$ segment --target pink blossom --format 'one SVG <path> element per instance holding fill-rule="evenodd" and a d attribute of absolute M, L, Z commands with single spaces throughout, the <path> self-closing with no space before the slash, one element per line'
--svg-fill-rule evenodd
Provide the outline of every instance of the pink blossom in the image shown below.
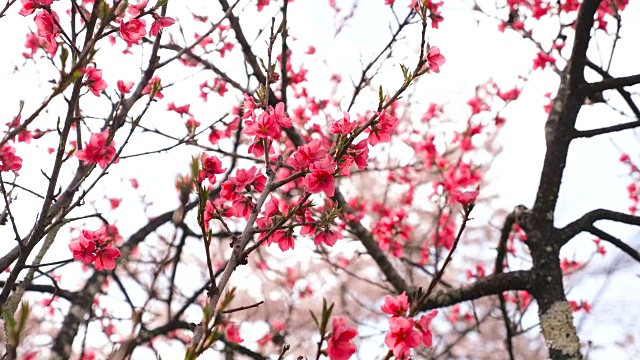
<path fill-rule="evenodd" d="M 129 81 L 118 80 L 117 83 L 117 87 L 119 91 L 123 94 L 131 93 L 130 92 L 134 84 L 133 82 Z"/>
<path fill-rule="evenodd" d="M 181 115 L 186 114 L 190 114 L 190 104 L 186 104 L 181 106 L 177 106 L 173 103 L 175 102 L 172 102 L 168 104 L 167 110 L 172 111 L 174 111 Z"/>
<path fill-rule="evenodd" d="M 338 134 L 347 135 L 355 129 L 356 123 L 351 121 L 350 122 L 350 117 L 348 113 L 344 111 L 343 119 L 332 122 L 329 127 L 329 132 L 334 134 Z"/>
<path fill-rule="evenodd" d="M 206 177 L 212 185 L 216 183 L 216 179 L 215 175 L 224 173 L 226 171 L 226 167 L 223 170 L 221 161 L 215 156 L 210 156 L 204 153 L 203 153 L 201 157 L 202 168 L 199 173 L 198 180 L 201 183 Z"/>
<path fill-rule="evenodd" d="M 86 69 L 85 74 L 85 84 L 94 95 L 99 97 L 100 93 L 98 92 L 105 90 L 108 86 L 105 80 L 102 79 L 102 71 L 92 67 Z"/>
<path fill-rule="evenodd" d="M 258 12 L 261 12 L 265 6 L 268 6 L 270 2 L 270 0 L 257 0 L 257 8 Z"/>
<path fill-rule="evenodd" d="M 444 56 L 440 52 L 439 47 L 435 46 L 430 48 L 426 59 L 429 66 L 429 69 L 436 73 L 440 73 L 440 67 L 444 64 L 446 60 Z"/>
<path fill-rule="evenodd" d="M 378 119 L 367 131 L 369 134 L 368 141 L 371 146 L 374 146 L 380 143 L 390 142 L 390 137 L 395 131 L 396 127 L 398 123 L 398 119 L 394 116 L 389 114 L 386 112 L 381 112 Z"/>
<path fill-rule="evenodd" d="M 324 192 L 327 196 L 332 197 L 335 191 L 335 186 L 333 174 L 335 170 L 336 165 L 330 155 L 326 154 L 325 157 L 312 164 L 309 168 L 312 171 L 304 178 L 304 183 L 311 193 L 315 193 Z"/>
<path fill-rule="evenodd" d="M 420 332 L 422 337 L 422 342 L 425 347 L 431 347 L 433 338 L 432 334 L 429 328 L 432 321 L 438 313 L 437 309 L 432 311 L 426 315 L 422 315 L 418 321 L 417 320 L 416 326 Z"/>
<path fill-rule="evenodd" d="M 235 323 L 231 322 L 227 322 L 225 326 L 225 335 L 227 340 L 234 343 L 240 343 L 244 341 L 242 337 L 240 336 L 237 325 Z"/>
<path fill-rule="evenodd" d="M 149 1 L 150 0 L 141 0 L 138 4 L 134 5 L 133 4 L 129 5 L 128 10 L 129 14 L 133 17 L 137 17 L 143 12 Z"/>
<path fill-rule="evenodd" d="M 155 19 L 155 20 L 152 24 L 149 33 L 150 36 L 157 36 L 159 32 L 163 30 L 163 29 L 172 25 L 176 22 L 175 21 L 174 19 L 170 17 L 159 17 Z"/>
<path fill-rule="evenodd" d="M 356 144 L 353 148 L 354 154 L 354 159 L 358 169 L 362 170 L 366 168 L 368 165 L 369 149 L 367 140 L 363 140 Z"/>
<path fill-rule="evenodd" d="M 408 358 L 410 355 L 410 349 L 416 347 L 421 344 L 422 340 L 419 332 L 414 329 L 414 319 L 401 317 L 391 317 L 389 320 L 390 329 L 385 338 L 385 344 L 392 350 L 394 355 L 397 359 Z"/>
<path fill-rule="evenodd" d="M 347 360 L 356 352 L 356 347 L 351 340 L 357 335 L 357 331 L 353 328 L 349 327 L 345 318 L 340 316 L 337 316 L 332 319 L 332 327 L 333 331 L 327 341 L 328 342 L 327 353 L 330 360 Z"/>
<path fill-rule="evenodd" d="M 60 34 L 58 25 L 55 24 L 60 22 L 58 16 L 53 10 L 51 13 L 45 11 L 41 11 L 35 16 L 34 20 L 36 24 L 38 36 L 43 39 L 46 43 L 47 47 L 46 48 L 47 53 L 52 56 L 57 52 L 58 45 L 56 39 Z"/>
<path fill-rule="evenodd" d="M 96 251 L 96 257 L 94 261 L 94 265 L 97 270 L 111 270 L 115 269 L 115 259 L 120 257 L 121 255 L 120 251 L 116 248 L 110 244 L 105 248 L 101 248 Z"/>
<path fill-rule="evenodd" d="M 161 84 L 161 79 L 156 76 L 151 79 L 145 87 L 142 92 L 142 94 L 151 94 L 152 90 L 155 88 L 156 90 L 153 95 L 153 97 L 159 99 L 163 99 L 164 96 L 161 92 L 162 87 Z"/>
<path fill-rule="evenodd" d="M 109 131 L 108 129 L 98 133 L 91 134 L 90 143 L 85 144 L 85 148 L 76 152 L 76 157 L 87 164 L 97 163 L 104 170 L 112 160 L 116 154 L 115 143 L 114 139 L 107 143 L 109 135 Z M 118 159 L 112 162 L 117 164 Z"/>
<path fill-rule="evenodd" d="M 130 46 L 134 45 L 139 43 L 142 37 L 146 35 L 146 24 L 145 20 L 141 19 L 132 19 L 127 22 L 122 21 L 120 24 L 120 34 L 123 39 Z"/>
<path fill-rule="evenodd" d="M 277 242 L 278 246 L 283 252 L 295 248 L 295 239 L 290 231 L 279 230 L 274 233 L 272 237 L 271 242 Z"/>
<path fill-rule="evenodd" d="M 245 127 L 243 133 L 250 136 L 255 137 L 255 139 L 278 139 L 281 135 L 281 130 L 274 116 L 271 116 L 265 112 L 264 112 L 256 117 L 252 115 L 251 120 L 246 120 Z"/>
<path fill-rule="evenodd" d="M 405 292 L 403 292 L 395 298 L 391 296 L 385 296 L 384 303 L 381 307 L 381 311 L 392 316 L 405 316 L 405 315 L 409 308 L 408 298 Z"/>
<path fill-rule="evenodd" d="M 453 200 L 461 204 L 467 204 L 471 203 L 475 201 L 479 193 L 479 191 L 478 190 L 472 191 L 462 191 L 455 189 L 450 192 Z"/>
<path fill-rule="evenodd" d="M 21 169 L 22 165 L 22 160 L 19 156 L 15 155 L 16 149 L 6 143 L 0 150 L 0 171 L 6 172 L 11 171 L 17 171 Z"/>
<path fill-rule="evenodd" d="M 287 115 L 285 112 L 284 103 L 280 102 L 276 105 L 275 109 L 275 111 L 273 107 L 270 107 L 269 112 L 270 115 L 273 116 L 275 121 L 282 127 L 286 128 L 290 128 L 291 126 L 291 119 L 287 117 Z"/>
<path fill-rule="evenodd" d="M 243 112 L 244 110 L 242 117 L 244 119 L 250 118 L 254 112 L 255 106 L 256 105 L 253 99 L 249 94 L 243 93 L 244 100 L 243 103 Z"/>
<path fill-rule="evenodd" d="M 33 0 L 21 0 L 22 6 L 22 7 L 19 12 L 19 14 L 23 16 L 27 16 L 33 13 L 37 7 L 37 3 Z"/>
<path fill-rule="evenodd" d="M 325 229 L 325 230 L 318 232 L 314 238 L 314 244 L 317 246 L 323 243 L 328 246 L 332 247 L 338 240 L 344 238 L 340 232 L 335 232 L 329 229 Z"/>
<path fill-rule="evenodd" d="M 293 157 L 289 159 L 289 164 L 293 166 L 295 170 L 304 170 L 309 168 L 311 164 L 323 158 L 328 152 L 322 145 L 319 139 L 313 139 L 310 143 L 300 146 L 297 151 L 293 155 Z"/>
<path fill-rule="evenodd" d="M 90 264 L 95 260 L 95 256 L 94 252 L 96 248 L 95 242 L 81 236 L 78 240 L 71 241 L 69 244 L 69 248 L 73 255 L 73 259 L 80 261 L 85 264 Z"/>

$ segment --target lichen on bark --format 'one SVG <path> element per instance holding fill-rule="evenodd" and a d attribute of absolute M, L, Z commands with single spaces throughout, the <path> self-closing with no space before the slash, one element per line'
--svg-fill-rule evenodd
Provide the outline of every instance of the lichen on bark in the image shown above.
<path fill-rule="evenodd" d="M 547 311 L 540 315 L 540 322 L 544 338 L 550 351 L 555 350 L 560 352 L 569 359 L 574 359 L 578 360 L 582 358 L 580 351 L 580 343 L 573 321 L 572 310 L 567 301 L 558 301 L 551 306 Z"/>

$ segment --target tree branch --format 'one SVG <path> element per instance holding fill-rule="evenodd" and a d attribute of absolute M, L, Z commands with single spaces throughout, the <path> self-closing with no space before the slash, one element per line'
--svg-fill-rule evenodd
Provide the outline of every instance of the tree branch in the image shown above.
<path fill-rule="evenodd" d="M 640 253 L 627 244 L 621 240 L 598 228 L 594 226 L 590 226 L 585 230 L 599 238 L 606 241 L 617 247 L 625 253 L 640 263 Z"/>
<path fill-rule="evenodd" d="M 586 91 L 591 94 L 601 92 L 605 90 L 618 89 L 623 87 L 635 85 L 640 83 L 640 74 L 630 76 L 613 78 L 615 77 L 607 77 L 601 81 L 593 83 L 586 84 Z"/>
<path fill-rule="evenodd" d="M 428 297 L 421 309 L 423 311 L 450 306 L 466 301 L 473 300 L 487 296 L 501 294 L 506 291 L 519 290 L 529 290 L 534 277 L 531 270 L 520 270 L 507 273 L 494 274 L 479 279 L 474 283 L 455 289 L 443 291 L 436 291 Z"/>
<path fill-rule="evenodd" d="M 597 221 L 604 220 L 614 221 L 626 224 L 640 226 L 640 217 L 614 211 L 603 209 L 597 209 L 584 214 L 583 216 L 567 225 L 559 230 L 561 244 L 564 244 L 581 232 L 588 231 Z"/>

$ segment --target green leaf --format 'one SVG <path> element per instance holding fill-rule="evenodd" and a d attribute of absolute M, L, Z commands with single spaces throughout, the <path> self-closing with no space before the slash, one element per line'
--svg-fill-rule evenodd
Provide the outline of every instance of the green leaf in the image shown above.
<path fill-rule="evenodd" d="M 314 322 L 319 329 L 319 325 L 320 326 L 317 318 L 314 313 L 310 310 L 309 311 L 309 312 Z"/>
<path fill-rule="evenodd" d="M 381 105 L 384 102 L 384 98 L 382 86 L 380 84 L 379 91 L 379 101 Z"/>

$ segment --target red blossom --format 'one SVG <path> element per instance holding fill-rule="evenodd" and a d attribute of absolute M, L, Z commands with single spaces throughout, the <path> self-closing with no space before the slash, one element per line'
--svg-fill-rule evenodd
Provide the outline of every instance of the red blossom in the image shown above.
<path fill-rule="evenodd" d="M 392 317 L 388 319 L 390 328 L 385 338 L 385 343 L 392 351 L 396 358 L 399 359 L 408 358 L 410 355 L 410 349 L 419 346 L 422 342 L 420 333 L 414 329 L 414 319 L 401 317 Z"/>
<path fill-rule="evenodd" d="M 428 64 L 430 70 L 436 73 L 440 73 L 440 67 L 445 63 L 446 59 L 440 52 L 440 47 L 434 46 L 429 48 L 426 60 Z"/>
<path fill-rule="evenodd" d="M 222 168 L 222 163 L 217 157 L 208 155 L 203 153 L 201 157 L 202 168 L 199 173 L 198 179 L 199 183 L 206 179 L 212 184 L 216 184 L 216 177 L 215 175 L 224 173 L 227 170 Z"/>
<path fill-rule="evenodd" d="M 150 36 L 157 36 L 163 29 L 172 25 L 176 22 L 175 21 L 174 19 L 170 17 L 162 17 L 158 16 L 152 24 L 149 33 Z"/>
<path fill-rule="evenodd" d="M 21 169 L 22 165 L 22 160 L 19 156 L 15 155 L 16 149 L 6 143 L 0 150 L 0 171 L 6 172 L 11 171 L 17 171 Z"/>
<path fill-rule="evenodd" d="M 381 311 L 392 316 L 405 316 L 405 315 L 409 308 L 408 298 L 405 292 L 403 292 L 395 298 L 391 296 L 387 295 L 384 300 L 384 304 L 381 307 Z"/>
<path fill-rule="evenodd" d="M 304 180 L 304 183 L 312 194 L 323 192 L 329 197 L 333 197 L 335 190 L 335 186 L 333 174 L 335 170 L 336 164 L 328 153 L 324 158 L 312 164 L 309 168 L 311 172 L 307 174 Z"/>
<path fill-rule="evenodd" d="M 92 67 L 86 69 L 85 74 L 85 80 L 84 84 L 88 87 L 92 94 L 98 97 L 101 96 L 99 92 L 105 90 L 108 86 L 105 80 L 102 79 L 102 71 Z"/>
<path fill-rule="evenodd" d="M 431 347 L 433 338 L 432 334 L 429 328 L 432 321 L 439 312 L 436 310 L 432 310 L 428 315 L 422 315 L 416 323 L 416 328 L 420 331 L 422 338 L 422 342 L 425 347 Z"/>
<path fill-rule="evenodd" d="M 175 102 L 172 102 L 168 104 L 167 110 L 172 111 L 174 111 L 181 115 L 188 114 L 190 114 L 190 104 L 186 104 L 181 106 L 177 106 L 173 103 Z"/>
<path fill-rule="evenodd" d="M 102 248 L 96 250 L 96 257 L 94 261 L 94 265 L 96 270 L 100 271 L 101 270 L 111 270 L 115 269 L 115 259 L 120 257 L 121 255 L 119 250 L 109 245 L 108 247 Z"/>
<path fill-rule="evenodd" d="M 345 318 L 340 316 L 337 316 L 332 319 L 332 331 L 327 341 L 328 342 L 327 353 L 330 360 L 347 360 L 355 353 L 356 347 L 351 340 L 357 335 L 357 331 L 353 328 L 349 327 Z"/>
<path fill-rule="evenodd" d="M 137 4 L 130 4 L 127 10 L 132 17 L 137 17 L 143 12 L 149 1 L 150 0 L 142 0 Z"/>
<path fill-rule="evenodd" d="M 74 260 L 78 260 L 85 264 L 89 264 L 93 262 L 95 258 L 94 252 L 96 248 L 95 242 L 84 237 L 80 237 L 80 239 L 73 241 L 69 243 L 69 248 L 73 255 Z"/>
<path fill-rule="evenodd" d="M 233 343 L 240 343 L 244 341 L 242 337 L 240 336 L 237 325 L 233 322 L 227 322 L 224 329 L 225 329 L 225 335 L 227 340 Z"/>
<path fill-rule="evenodd" d="M 350 133 L 355 129 L 356 123 L 351 121 L 350 122 L 350 117 L 348 113 L 344 111 L 343 118 L 334 122 L 330 123 L 329 128 L 329 132 L 335 134 L 339 134 L 346 135 Z"/>
<path fill-rule="evenodd" d="M 46 44 L 46 52 L 51 56 L 55 55 L 57 51 L 58 45 L 56 38 L 58 37 L 60 33 L 58 25 L 55 24 L 59 22 L 59 18 L 57 14 L 53 11 L 50 13 L 46 11 L 41 11 L 35 16 L 34 20 L 36 24 L 38 36 L 43 39 Z"/>
<path fill-rule="evenodd" d="M 146 35 L 146 24 L 145 20 L 141 19 L 132 19 L 127 22 L 122 21 L 120 24 L 120 34 L 123 39 L 130 46 L 140 43 L 142 37 Z"/>
<path fill-rule="evenodd" d="M 107 143 L 109 135 L 109 131 L 108 129 L 98 133 L 91 134 L 90 143 L 85 144 L 85 148 L 76 152 L 76 157 L 87 164 L 97 163 L 104 170 L 112 160 L 116 154 L 115 143 L 114 139 Z M 117 159 L 112 163 L 117 163 L 119 159 Z"/>
<path fill-rule="evenodd" d="M 125 94 L 129 93 L 134 85 L 134 83 L 130 81 L 126 81 L 126 82 L 122 80 L 118 80 L 117 83 L 117 87 L 119 91 L 123 94 Z"/>
<path fill-rule="evenodd" d="M 323 243 L 331 248 L 338 240 L 344 238 L 340 232 L 335 232 L 328 228 L 327 228 L 319 232 L 318 232 L 314 238 L 314 244 L 317 246 Z"/>
<path fill-rule="evenodd" d="M 386 112 L 381 112 L 379 116 L 378 120 L 367 129 L 369 133 L 368 141 L 371 146 L 375 146 L 379 143 L 389 142 L 392 134 L 394 133 L 398 123 L 398 119 L 394 116 L 389 114 Z"/>

